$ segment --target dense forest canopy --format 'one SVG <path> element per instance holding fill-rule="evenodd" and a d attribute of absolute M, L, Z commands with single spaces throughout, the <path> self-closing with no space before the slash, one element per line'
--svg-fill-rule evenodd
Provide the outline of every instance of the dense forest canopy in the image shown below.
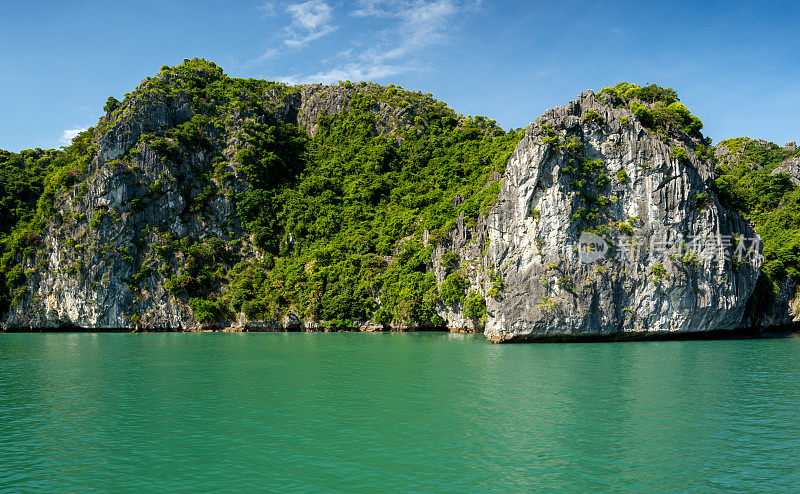
<path fill-rule="evenodd" d="M 756 290 L 749 305 L 749 311 L 762 311 L 772 303 L 779 289 L 779 283 L 789 277 L 800 280 L 800 188 L 785 171 L 777 168 L 786 161 L 800 156 L 800 150 L 779 146 L 773 143 L 745 138 L 723 140 L 718 145 L 716 176 L 717 192 L 723 204 L 737 211 L 754 224 L 763 241 L 763 252 L 765 260 Z"/>
<path fill-rule="evenodd" d="M 290 311 L 337 326 L 372 319 L 393 325 L 420 321 L 442 324 L 434 310 L 440 294 L 430 267 L 432 246 L 452 228 L 461 213 L 472 223 L 495 202 L 500 186 L 496 180 L 523 131 L 506 132 L 485 116 L 463 117 L 429 95 L 368 83 L 340 83 L 342 89 L 354 89 L 347 111 L 319 118 L 313 138 L 292 123 L 275 118 L 264 95 L 279 100 L 303 88 L 259 80 L 229 78 L 215 64 L 196 59 L 175 67 L 166 67 L 120 101 L 110 97 L 105 106 L 106 116 L 63 151 L 5 153 L 4 203 L 16 213 L 3 228 L 5 287 L 3 307 L 24 289 L 25 275 L 19 265 L 26 248 L 34 249 L 51 214 L 54 195 L 80 185 L 88 161 L 96 158 L 97 140 L 121 121 L 137 118 L 137 109 L 154 102 L 190 101 L 192 118 L 176 126 L 143 133 L 139 140 L 176 167 L 200 149 L 212 155 L 210 162 L 192 172 L 203 180 L 203 192 L 189 200 L 200 213 L 219 194 L 229 195 L 235 203 L 239 222 L 245 228 L 247 239 L 237 238 L 234 232 L 222 238 L 178 239 L 165 234 L 159 253 L 169 256 L 178 251 L 187 261 L 183 267 L 161 269 L 169 291 L 187 299 L 199 321 L 213 321 L 241 311 L 251 318 L 270 320 Z M 387 133 L 376 131 L 381 112 L 397 109 L 414 111 L 414 120 Z M 252 241 L 259 252 L 239 259 L 229 254 L 240 249 L 244 240 Z M 233 133 L 243 143 L 233 158 L 222 153 Z M 151 268 L 143 264 L 134 282 L 151 274 Z M 473 294 L 459 293 L 457 299 L 471 297 L 479 312 L 481 304 Z M 38 168 L 23 167 L 24 160 L 36 160 Z M 426 231 L 432 240 L 426 247 L 421 240 Z M 119 160 L 125 164 L 137 147 Z M 233 186 L 244 180 L 244 189 Z"/>
<path fill-rule="evenodd" d="M 486 302 L 480 294 L 469 292 L 456 255 L 442 259 L 448 274 L 439 286 L 430 266 L 433 247 L 447 237 L 461 214 L 470 226 L 496 202 L 504 166 L 523 133 L 520 128 L 506 132 L 485 116 L 464 117 L 431 96 L 392 85 L 344 82 L 330 88 L 314 85 L 313 89 L 347 97 L 344 110 L 318 116 L 313 133 L 284 112 L 290 97 L 310 88 L 260 80 L 232 78 L 211 62 L 195 58 L 175 67 L 164 67 L 121 100 L 109 97 L 99 122 L 60 150 L 28 150 L 18 153 L 0 152 L 0 307 L 4 311 L 24 292 L 31 271 L 49 269 L 44 261 L 24 268 L 42 247 L 42 237 L 49 225 L 83 221 L 90 228 L 102 228 L 107 217 L 118 221 L 121 214 L 137 214 L 172 181 L 185 196 L 188 215 L 202 219 L 213 214 L 214 198 L 225 197 L 234 205 L 235 215 L 227 233 L 178 238 L 160 225 L 143 225 L 142 232 L 157 235 L 155 243 L 134 239 L 131 249 L 116 250 L 138 270 L 128 281 L 134 293 L 147 277 L 159 276 L 167 290 L 190 306 L 198 322 L 212 324 L 244 314 L 251 320 L 277 320 L 291 312 L 339 328 L 370 319 L 385 325 L 444 324 L 436 312 L 437 305 L 463 302 L 466 314 L 478 320 L 485 316 Z M 800 276 L 800 191 L 785 173 L 772 173 L 781 162 L 799 153 L 745 139 L 723 141 L 733 158 L 718 162 L 716 184 L 721 200 L 753 222 L 764 239 L 766 263 L 753 306 L 767 304 L 781 279 Z M 77 210 L 67 219 L 57 205 L 59 198 L 85 195 L 91 167 L 116 167 L 136 174 L 135 155 L 152 151 L 167 168 L 161 179 L 142 185 L 123 211 L 101 210 L 83 219 Z M 599 97 L 615 107 L 626 106 L 645 128 L 665 138 L 683 132 L 701 138 L 702 122 L 683 105 L 674 89 L 621 83 L 601 90 Z M 99 141 L 117 129 L 145 125 L 142 115 L 158 104 L 189 109 L 189 118 L 174 124 L 146 128 L 123 156 L 108 161 L 98 157 Z M 715 159 L 708 138 L 693 150 L 700 158 Z"/>

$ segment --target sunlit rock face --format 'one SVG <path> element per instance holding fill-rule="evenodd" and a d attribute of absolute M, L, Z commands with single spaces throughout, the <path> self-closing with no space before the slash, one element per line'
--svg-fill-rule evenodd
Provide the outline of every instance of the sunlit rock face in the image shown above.
<path fill-rule="evenodd" d="M 484 265 L 501 273 L 503 288 L 497 296 L 489 297 L 485 335 L 492 341 L 514 341 L 556 336 L 615 335 L 705 331 L 734 328 L 741 321 L 745 305 L 754 288 L 761 262 L 760 244 L 754 231 L 736 214 L 723 208 L 710 188 L 713 178 L 712 162 L 695 156 L 694 150 L 701 140 L 683 133 L 659 135 L 643 127 L 627 107 L 608 104 L 589 91 L 568 105 L 550 110 L 528 127 L 508 164 L 499 199 L 486 220 L 486 249 Z"/>
<path fill-rule="evenodd" d="M 164 250 L 176 238 L 199 242 L 207 238 L 225 238 L 224 254 L 234 259 L 251 258 L 259 254 L 237 216 L 235 196 L 248 188 L 237 163 L 237 154 L 248 147 L 242 128 L 255 123 L 264 123 L 265 116 L 248 107 L 200 130 L 208 145 L 188 146 L 170 142 L 174 149 L 157 149 L 143 136 L 162 133 L 193 119 L 191 99 L 180 91 L 174 98 L 154 99 L 143 89 L 100 120 L 93 141 L 97 151 L 77 184 L 58 192 L 54 200 L 54 215 L 41 240 L 41 249 L 25 261 L 30 281 L 3 319 L 4 328 L 53 328 L 174 330 L 203 329 L 186 300 L 171 293 L 168 273 L 193 262 L 190 256 Z M 369 89 L 365 82 L 348 86 L 309 85 L 287 94 L 268 92 L 264 95 L 264 113 L 293 124 L 312 137 L 318 131 L 318 119 L 350 110 L 354 97 Z M 413 106 L 402 108 L 379 102 L 371 110 L 376 116 L 376 132 L 390 136 L 398 127 L 412 125 L 420 109 Z M 316 330 L 318 321 L 295 322 L 292 315 L 276 321 L 250 321 L 241 317 L 219 322 L 224 327 L 257 330 Z M 367 320 L 354 329 L 370 330 L 377 325 Z M 219 193 L 208 196 L 206 190 L 210 187 Z"/>
<path fill-rule="evenodd" d="M 736 215 L 722 207 L 711 189 L 713 166 L 695 155 L 701 137 L 679 132 L 659 134 L 645 128 L 625 106 L 585 93 L 568 105 L 550 110 L 528 127 L 503 173 L 488 178 L 488 185 L 501 183 L 497 204 L 475 221 L 461 217 L 447 238 L 437 240 L 430 263 L 440 288 L 450 272 L 442 259 L 455 253 L 467 286 L 461 299 L 451 304 L 437 303 L 438 329 L 484 332 L 491 341 L 517 341 L 556 336 L 606 336 L 715 330 L 737 327 L 755 283 L 761 262 L 755 233 Z M 177 160 L 168 144 L 141 137 L 193 121 L 190 99 L 180 96 L 164 101 L 133 98 L 100 122 L 93 141 L 97 151 L 78 182 L 58 192 L 53 203 L 54 213 L 35 253 L 24 261 L 28 280 L 2 321 L 5 328 L 203 329 L 187 299 L 169 288 L 182 280 L 170 276 L 194 262 L 191 255 L 168 247 L 177 240 L 188 239 L 212 254 L 235 260 L 258 257 L 258 250 L 237 216 L 235 197 L 248 187 L 237 167 L 237 154 L 248 146 L 242 130 L 265 116 L 242 110 L 200 130 L 211 145 L 181 147 Z M 319 130 L 318 119 L 348 110 L 361 87 L 308 85 L 287 94 L 264 94 L 265 111 L 313 136 Z M 375 132 L 387 136 L 422 121 L 416 106 L 398 107 L 377 102 L 371 110 L 376 114 Z M 294 313 L 275 321 L 250 321 L 235 313 L 230 321 L 219 321 L 220 326 L 259 330 L 324 330 L 319 321 L 301 321 Z M 374 321 L 360 321 L 353 330 L 387 329 Z M 435 329 L 430 320 L 392 329 Z M 226 239 L 219 249 L 206 239 Z M 217 194 L 205 193 L 210 185 Z"/>

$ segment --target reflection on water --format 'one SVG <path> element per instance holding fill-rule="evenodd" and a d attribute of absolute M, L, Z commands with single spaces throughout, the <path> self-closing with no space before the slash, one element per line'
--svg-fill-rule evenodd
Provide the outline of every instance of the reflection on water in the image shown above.
<path fill-rule="evenodd" d="M 792 339 L 580 344 L 491 345 L 480 336 L 456 334 L 167 334 L 0 334 L 0 491 L 157 490 L 228 490 L 269 489 L 366 491 L 376 489 L 443 491 L 572 490 L 607 491 L 790 491 L 800 484 L 800 341 Z"/>

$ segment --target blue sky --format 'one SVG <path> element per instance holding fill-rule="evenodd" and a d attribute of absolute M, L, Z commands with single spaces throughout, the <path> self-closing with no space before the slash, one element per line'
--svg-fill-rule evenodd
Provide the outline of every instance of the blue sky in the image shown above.
<path fill-rule="evenodd" d="M 120 98 L 163 64 L 175 65 L 185 57 L 202 57 L 216 62 L 231 76 L 300 82 L 333 82 L 344 79 L 392 83 L 432 93 L 462 114 L 485 114 L 505 128 L 525 126 L 549 108 L 567 103 L 582 91 L 625 81 L 640 83 L 653 82 L 677 89 L 683 102 L 705 122 L 705 133 L 716 141 L 743 135 L 782 143 L 800 138 L 800 6 L 795 2 L 617 2 L 611 1 L 503 2 L 447 0 L 281 1 L 142 1 L 135 3 L 96 1 L 53 2 L 0 0 L 0 149 L 61 147 L 76 130 L 95 124 L 109 95 Z"/>

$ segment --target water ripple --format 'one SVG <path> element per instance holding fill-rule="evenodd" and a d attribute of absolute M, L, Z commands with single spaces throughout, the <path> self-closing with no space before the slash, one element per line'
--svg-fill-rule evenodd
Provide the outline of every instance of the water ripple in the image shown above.
<path fill-rule="evenodd" d="M 0 339 L 0 491 L 249 491 L 253 490 L 336 491 L 412 490 L 445 492 L 580 491 L 793 492 L 800 483 L 800 386 L 800 340 L 653 342 L 615 344 L 491 345 L 480 337 L 438 334 L 1 334 Z"/>

